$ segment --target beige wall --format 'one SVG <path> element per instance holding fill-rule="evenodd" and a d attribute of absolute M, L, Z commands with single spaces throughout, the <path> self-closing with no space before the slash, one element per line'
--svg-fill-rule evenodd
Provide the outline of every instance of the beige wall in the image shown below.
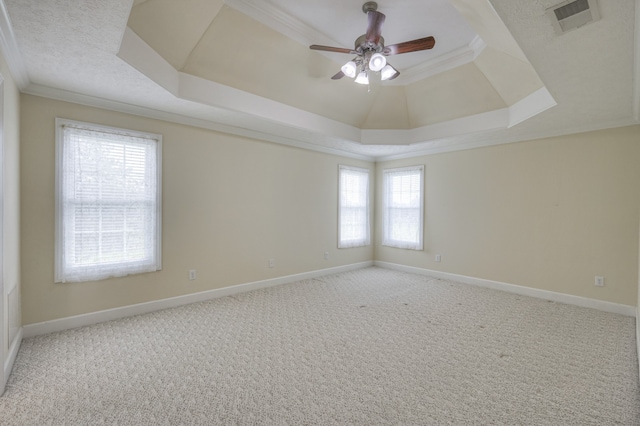
<path fill-rule="evenodd" d="M 278 145 L 181 125 L 27 95 L 23 95 L 21 104 L 22 266 L 22 293 L 23 323 L 27 324 L 238 284 L 372 260 L 373 247 L 337 250 L 337 180 L 339 163 L 374 169 L 372 163 Z M 95 282 L 54 284 L 54 121 L 57 117 L 163 134 L 163 271 Z M 197 281 L 188 281 L 188 269 L 197 269 Z M 271 269 L 266 266 L 269 258 L 275 258 L 276 267 Z M 323 259 L 324 251 L 331 253 L 328 262 Z"/>
<path fill-rule="evenodd" d="M 20 96 L 17 85 L 11 75 L 4 59 L 0 55 L 0 72 L 4 79 L 3 130 L 3 154 L 4 158 L 3 185 L 3 248 L 2 269 L 4 285 L 4 293 L 2 297 L 3 308 L 4 342 L 2 342 L 5 359 L 10 345 L 9 337 L 14 338 L 20 325 L 20 237 L 19 233 L 20 225 L 19 141 L 19 122 Z"/>
<path fill-rule="evenodd" d="M 640 126 L 636 126 L 381 163 L 376 165 L 376 188 L 380 188 L 382 168 L 419 164 L 426 165 L 425 250 L 420 252 L 380 247 L 380 220 L 375 221 L 375 257 L 373 247 L 337 250 L 337 164 L 348 164 L 374 169 L 373 164 L 140 117 L 25 95 L 21 103 L 22 278 L 23 322 L 27 324 L 238 284 L 376 259 L 384 261 L 515 284 L 630 305 L 638 304 L 638 259 L 640 156 Z M 163 271 L 97 282 L 53 284 L 54 212 L 54 117 L 59 117 L 163 134 Z M 593 285 L 595 275 L 605 275 L 606 287 L 598 288 Z M 198 280 L 187 280 L 188 269 L 198 269 Z M 276 258 L 276 268 L 266 268 L 268 258 Z M 433 262 L 435 253 L 442 254 L 442 263 Z M 323 251 L 330 251 L 330 261 L 323 260 Z"/>
<path fill-rule="evenodd" d="M 381 224 L 379 214 L 376 221 L 376 260 L 389 262 L 531 287 L 629 305 L 638 304 L 638 231 L 640 172 L 640 126 L 628 127 L 380 163 L 376 165 L 377 211 L 380 211 L 382 168 L 421 164 L 426 166 L 425 251 L 401 250 L 380 246 Z M 605 276 L 605 288 L 594 287 L 595 275 Z M 434 262 L 434 254 L 442 254 L 442 263 Z"/>

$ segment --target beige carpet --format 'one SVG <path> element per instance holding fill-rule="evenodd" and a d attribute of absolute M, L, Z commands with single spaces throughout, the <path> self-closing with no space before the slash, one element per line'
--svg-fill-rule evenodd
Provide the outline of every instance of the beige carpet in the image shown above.
<path fill-rule="evenodd" d="M 640 394 L 633 318 L 378 268 L 367 269 L 315 279 L 24 340 L 5 394 L 0 400 L 0 425 L 74 425 L 283 424 L 572 425 L 640 425 Z"/>

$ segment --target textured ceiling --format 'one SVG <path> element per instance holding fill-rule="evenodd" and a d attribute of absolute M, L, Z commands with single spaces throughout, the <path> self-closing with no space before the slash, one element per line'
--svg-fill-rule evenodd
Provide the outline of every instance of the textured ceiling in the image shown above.
<path fill-rule="evenodd" d="M 388 57 L 403 73 L 395 84 L 374 83 L 369 90 L 346 79 L 335 81 L 329 79 L 346 59 L 339 54 L 321 54 L 308 50 L 308 43 L 344 45 L 364 31 L 367 23 L 359 2 L 273 0 L 264 2 L 200 0 L 115 0 L 108 2 L 73 0 L 4 0 L 25 72 L 23 92 L 113 108 L 299 146 L 381 158 L 466 148 L 579 131 L 637 123 L 633 108 L 638 101 L 634 64 L 636 24 L 636 0 L 600 0 L 601 20 L 560 36 L 556 35 L 544 10 L 560 1 L 524 0 L 379 1 L 379 10 L 388 15 L 383 31 L 388 44 L 433 34 L 445 49 Z M 445 17 L 452 13 L 462 20 L 453 25 L 442 19 L 442 31 L 424 17 Z M 452 28 L 460 28 L 459 35 L 445 35 Z M 442 14 L 428 7 L 441 3 Z M 550 98 L 558 104 L 547 110 Z"/>

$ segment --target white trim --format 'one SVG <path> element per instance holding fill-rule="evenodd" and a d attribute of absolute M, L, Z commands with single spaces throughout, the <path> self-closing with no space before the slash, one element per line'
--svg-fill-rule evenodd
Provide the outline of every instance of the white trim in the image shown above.
<path fill-rule="evenodd" d="M 411 145 L 426 144 L 441 139 L 494 130 L 510 128 L 557 105 L 557 103 L 546 87 L 542 87 L 509 107 L 486 112 L 408 130 L 362 130 L 362 145 L 377 145 L 384 144 Z M 448 152 L 456 149 L 449 144 L 439 145 L 435 148 L 428 148 L 429 153 L 435 149 L 439 152 Z M 377 159 L 378 160 L 398 159 L 396 155 Z M 409 153 L 400 158 L 405 158 L 424 154 Z M 488 142 L 483 142 L 481 146 L 485 146 Z"/>
<path fill-rule="evenodd" d="M 0 50 L 5 58 L 11 73 L 19 89 L 25 89 L 30 83 L 28 73 L 20 52 L 12 26 L 8 11 L 3 0 L 0 0 Z"/>
<path fill-rule="evenodd" d="M 375 161 L 375 157 L 350 152 L 318 145 L 289 137 L 225 124 L 213 121 L 190 117 L 173 113 L 96 97 L 38 85 L 31 84 L 23 93 L 36 96 L 93 107 L 149 118 L 206 129 L 210 130 L 294 147 L 343 157 L 367 161 Z"/>
<path fill-rule="evenodd" d="M 263 97 L 209 80 L 178 71 L 174 68 L 133 31 L 127 28 L 124 34 L 118 56 L 122 59 L 178 98 L 222 109 L 226 111 L 235 111 L 285 126 L 353 141 L 359 141 L 361 132 L 359 128 Z"/>
<path fill-rule="evenodd" d="M 20 328 L 11 345 L 4 364 L 4 382 L 0 388 L 4 389 L 9 377 L 16 359 L 21 343 L 23 339 L 23 330 L 24 329 Z"/>
<path fill-rule="evenodd" d="M 253 129 L 262 128 L 268 134 L 292 135 L 288 138 L 300 138 L 300 130 L 313 141 L 323 143 L 312 135 L 321 135 L 325 142 L 332 140 L 347 141 L 364 149 L 364 145 L 407 145 L 418 144 L 479 132 L 509 128 L 557 104 L 545 87 L 540 88 L 512 106 L 413 129 L 387 130 L 362 129 L 308 111 L 199 77 L 178 71 L 129 28 L 124 33 L 118 56 L 172 94 L 177 98 L 220 109 L 226 112 L 245 114 L 252 118 L 243 122 L 243 126 Z M 470 63 L 487 45 L 479 38 L 475 38 L 468 46 L 441 57 L 435 66 L 433 60 L 419 67 L 433 67 L 434 74 L 459 65 L 461 58 Z"/>
<path fill-rule="evenodd" d="M 376 130 L 362 129 L 362 145 L 415 145 L 432 143 L 441 139 L 490 130 L 503 129 L 507 127 L 509 122 L 509 112 L 507 108 L 486 112 L 412 129 L 388 130 Z M 401 154 L 409 157 L 418 156 L 411 153 Z M 390 156 L 381 158 L 382 160 L 391 159 Z"/>
<path fill-rule="evenodd" d="M 399 154 L 375 156 L 355 153 L 325 146 L 280 134 L 240 127 L 149 108 L 43 86 L 31 84 L 22 93 L 83 105 L 186 125 L 245 137 L 343 157 L 376 162 L 410 158 L 463 150 L 560 136 L 637 125 L 639 121 L 631 118 L 551 130 L 539 129 L 517 134 L 503 134 L 494 132 L 507 127 L 509 120 L 509 112 L 507 108 L 409 130 L 362 130 L 362 144 L 355 141 L 351 141 L 355 146 L 366 145 L 389 145 L 389 141 L 402 141 L 397 145 L 425 145 L 424 148 Z M 474 140 L 458 143 L 448 139 L 468 133 L 475 133 Z M 283 134 L 287 132 L 285 126 L 279 126 Z M 451 133 L 447 134 L 449 128 Z"/>
<path fill-rule="evenodd" d="M 557 103 L 545 86 L 532 93 L 509 107 L 509 128 L 514 126 L 557 105 Z"/>
<path fill-rule="evenodd" d="M 506 127 L 509 119 L 507 108 L 409 130 L 362 130 L 362 137 L 365 145 L 389 145 L 388 141 L 399 140 L 405 142 L 397 145 L 425 145 L 424 148 L 399 154 L 375 156 L 360 154 L 328 147 L 278 134 L 240 127 L 149 108 L 43 86 L 32 84 L 22 92 L 31 95 L 119 112 L 191 126 L 294 147 L 343 157 L 375 162 L 412 158 L 436 154 L 560 136 L 637 125 L 638 121 L 631 118 L 568 128 L 547 130 L 540 129 L 515 135 L 509 134 L 499 134 L 492 131 Z M 461 135 L 467 133 L 475 133 L 475 140 L 459 143 L 448 140 L 452 136 Z M 415 133 L 429 133 L 423 138 L 416 137 Z M 444 134 L 448 127 L 456 134 Z M 460 131 L 467 126 L 472 126 L 471 130 Z M 486 128 L 480 128 L 484 119 Z M 282 126 L 282 132 L 286 134 L 286 129 Z M 419 142 L 425 138 L 433 139 Z M 352 141 L 354 145 L 362 145 Z M 438 139 L 439 134 L 443 140 Z"/>
<path fill-rule="evenodd" d="M 127 26 L 124 31 L 119 50 L 116 55 L 156 83 L 175 96 L 178 96 L 179 84 L 179 74 L 174 67 L 152 48 L 141 38 Z"/>
<path fill-rule="evenodd" d="M 425 178 L 426 174 L 424 165 L 417 165 L 404 167 L 382 169 L 382 233 L 381 244 L 385 246 L 403 249 L 422 251 L 424 246 L 424 210 Z M 414 174 L 415 171 L 419 173 L 420 192 L 419 209 L 419 228 L 418 241 L 414 243 L 409 241 L 392 239 L 388 229 L 389 225 L 388 214 L 390 200 L 388 199 L 391 195 L 389 191 L 389 174 L 403 173 L 406 177 L 406 174 Z"/>
<path fill-rule="evenodd" d="M 371 190 L 373 185 L 371 185 L 372 174 L 370 169 L 341 164 L 338 164 L 338 216 L 337 220 L 338 224 L 338 241 L 337 248 L 342 249 L 367 246 L 371 245 Z M 353 241 L 355 240 L 342 241 L 342 212 L 343 190 L 342 185 L 343 181 L 342 177 L 343 171 L 350 171 L 366 175 L 365 201 L 366 217 L 366 222 L 363 226 L 365 227 L 365 235 L 363 239 Z"/>
<path fill-rule="evenodd" d="M 469 43 L 469 48 L 473 51 L 474 55 L 474 60 L 484 51 L 487 46 L 486 42 L 478 35 Z"/>
<path fill-rule="evenodd" d="M 639 378 L 640 376 L 640 307 L 639 307 L 637 308 L 636 309 L 636 334 L 637 354 L 639 370 Z"/>
<path fill-rule="evenodd" d="M 509 123 L 509 112 L 508 108 L 504 108 L 459 118 L 426 126 L 419 128 L 413 129 L 410 141 L 412 145 L 424 143 L 454 136 L 460 136 L 473 133 L 506 128 Z"/>
<path fill-rule="evenodd" d="M 361 129 L 311 112 L 260 96 L 212 81 L 206 79 L 181 72 L 179 76 L 179 98 L 197 103 L 244 113 L 275 123 L 333 137 L 358 142 L 361 136 Z"/>
<path fill-rule="evenodd" d="M 307 24 L 281 10 L 267 2 L 259 2 L 243 0 L 225 0 L 225 4 L 234 9 L 250 17 L 276 31 L 298 42 L 303 45 L 319 44 L 330 45 L 341 45 L 336 40 L 314 29 Z"/>
<path fill-rule="evenodd" d="M 0 48 L 14 50 L 4 54 L 20 89 L 24 93 L 179 123 L 345 157 L 373 161 L 386 161 L 537 139 L 640 124 L 640 0 L 636 0 L 636 9 L 633 78 L 633 117 L 602 123 L 591 123 L 570 128 L 554 129 L 535 128 L 528 131 L 515 133 L 495 131 L 513 126 L 525 119 L 549 108 L 552 99 L 545 88 L 540 89 L 510 107 L 456 120 L 415 129 L 387 130 L 375 130 L 361 129 L 303 111 L 294 113 L 296 120 L 288 119 L 290 109 L 282 107 L 269 108 L 279 103 L 262 104 L 256 116 L 249 116 L 248 109 L 254 114 L 255 106 L 252 101 L 240 106 L 242 110 L 232 111 L 227 105 L 211 105 L 228 113 L 226 117 L 235 117 L 236 121 L 229 124 L 152 109 L 36 85 L 30 84 L 2 0 L 0 0 Z M 144 70 L 154 81 L 173 94 L 180 92 L 180 81 L 190 79 L 182 75 L 128 28 L 124 32 L 118 56 L 139 70 Z M 399 154 L 385 155 L 366 155 L 366 145 L 394 145 L 419 145 Z M 468 45 L 475 55 L 482 51 L 484 44 L 481 38 L 476 38 Z M 456 142 L 456 137 L 471 134 L 475 137 L 470 141 Z M 198 95 L 197 87 L 181 88 L 184 93 Z M 252 7 L 247 0 L 231 0 L 232 6 L 236 1 Z M 327 145 L 339 141 L 340 148 L 333 148 Z M 259 111 L 268 112 L 265 117 Z M 217 97 L 208 97 L 209 102 Z"/>
<path fill-rule="evenodd" d="M 505 134 L 488 131 L 484 132 L 480 131 L 475 134 L 475 138 L 471 141 L 457 142 L 449 138 L 421 143 L 426 147 L 415 151 L 398 154 L 378 156 L 374 158 L 376 162 L 380 162 L 401 159 L 405 159 L 470 149 L 486 147 L 511 143 L 522 142 L 582 133 L 638 125 L 638 121 L 630 119 L 616 120 L 604 123 L 594 123 L 587 125 L 564 129 L 561 130 L 557 129 L 546 130 L 542 129 L 515 134 Z"/>
<path fill-rule="evenodd" d="M 163 139 L 161 134 L 122 128 L 56 117 L 55 122 L 56 135 L 55 146 L 55 219 L 54 282 L 58 283 L 94 280 L 139 273 L 157 271 L 162 270 L 162 155 Z M 134 266 L 124 261 L 109 265 L 106 272 L 103 265 L 93 265 L 94 270 L 87 275 L 85 267 L 72 266 L 66 260 L 67 252 L 63 240 L 65 226 L 63 208 L 60 201 L 63 197 L 63 191 L 66 187 L 63 183 L 65 166 L 65 151 L 66 141 L 64 137 L 64 131 L 65 127 L 122 135 L 130 136 L 154 142 L 156 175 L 155 180 L 155 243 L 153 261 L 142 264 L 136 261 Z M 116 264 L 119 272 L 114 272 Z"/>
<path fill-rule="evenodd" d="M 213 299 L 293 282 L 308 279 L 360 269 L 372 266 L 374 261 L 367 261 L 358 263 L 296 274 L 226 287 L 159 300 L 121 307 L 37 323 L 23 326 L 24 338 L 26 338 L 103 322 L 156 311 L 179 306 Z"/>
<path fill-rule="evenodd" d="M 562 303 L 595 309 L 602 311 L 634 317 L 636 316 L 636 306 L 626 305 L 593 299 L 562 293 L 489 280 L 444 272 L 379 261 L 374 261 L 375 266 L 383 267 L 383 268 L 416 274 L 425 275 L 466 284 L 498 290 Z"/>
<path fill-rule="evenodd" d="M 405 86 L 422 80 L 469 63 L 475 60 L 484 50 L 488 45 L 477 35 L 468 45 L 428 60 L 402 71 L 402 79 L 388 81 L 386 85 L 394 85 Z"/>

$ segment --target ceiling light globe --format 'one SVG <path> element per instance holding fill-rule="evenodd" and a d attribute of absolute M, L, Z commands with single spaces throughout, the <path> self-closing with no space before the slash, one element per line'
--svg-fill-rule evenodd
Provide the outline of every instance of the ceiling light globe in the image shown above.
<path fill-rule="evenodd" d="M 380 53 L 375 53 L 375 54 L 371 56 L 369 63 L 369 68 L 373 71 L 377 72 L 383 69 L 387 63 L 385 56 Z"/>
<path fill-rule="evenodd" d="M 365 71 L 361 71 L 355 80 L 356 83 L 361 84 L 369 84 L 369 80 L 366 72 Z"/>
<path fill-rule="evenodd" d="M 341 67 L 341 71 L 343 72 L 345 76 L 352 78 L 356 77 L 357 66 L 355 62 L 353 61 L 349 61 Z"/>

